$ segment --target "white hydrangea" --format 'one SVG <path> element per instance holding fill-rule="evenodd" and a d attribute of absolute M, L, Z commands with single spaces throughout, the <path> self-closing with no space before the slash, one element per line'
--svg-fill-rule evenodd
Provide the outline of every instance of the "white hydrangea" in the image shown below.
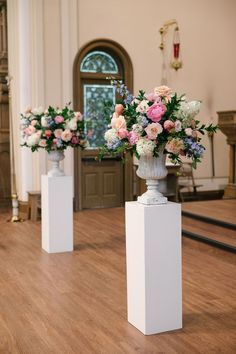
<path fill-rule="evenodd" d="M 27 140 L 27 144 L 30 148 L 31 147 L 38 144 L 41 137 L 41 131 L 39 131 L 29 136 Z"/>
<path fill-rule="evenodd" d="M 142 133 L 143 129 L 142 125 L 140 124 L 135 124 L 132 126 L 132 130 L 137 133 L 139 134 Z"/>
<path fill-rule="evenodd" d="M 150 101 L 146 100 L 142 100 L 139 104 L 136 109 L 136 112 L 142 113 L 146 113 L 149 107 L 148 102 Z"/>
<path fill-rule="evenodd" d="M 66 125 L 66 129 L 68 129 L 74 131 L 72 130 L 77 130 L 77 122 L 76 118 L 72 118 Z"/>
<path fill-rule="evenodd" d="M 113 129 L 110 129 L 106 131 L 104 136 L 105 140 L 109 143 L 111 143 L 117 139 L 117 135 L 116 130 L 112 128 Z"/>
<path fill-rule="evenodd" d="M 137 143 L 136 148 L 137 151 L 140 156 L 143 155 L 151 155 L 153 152 L 156 145 L 155 144 L 153 141 L 141 138 Z"/>
<path fill-rule="evenodd" d="M 48 121 L 47 117 L 43 116 L 42 118 L 41 116 L 41 126 L 44 127 L 48 127 Z"/>
<path fill-rule="evenodd" d="M 186 102 L 181 102 L 180 107 L 177 113 L 176 114 L 177 118 L 181 120 L 183 128 L 185 128 L 189 126 L 193 118 L 198 114 L 200 110 L 201 102 L 199 101 L 192 101 L 188 102 L 184 101 Z"/>
<path fill-rule="evenodd" d="M 39 115 L 43 114 L 44 111 L 42 107 L 38 107 L 38 108 L 31 109 L 33 110 L 31 111 L 33 115 Z"/>

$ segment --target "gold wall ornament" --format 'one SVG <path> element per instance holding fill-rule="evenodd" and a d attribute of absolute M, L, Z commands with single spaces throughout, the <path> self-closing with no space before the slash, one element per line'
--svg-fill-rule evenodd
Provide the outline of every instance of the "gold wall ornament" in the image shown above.
<path fill-rule="evenodd" d="M 172 53 L 172 58 L 170 62 L 170 67 L 177 71 L 178 70 L 183 67 L 182 59 L 181 61 L 180 54 L 180 41 L 179 28 L 177 20 L 173 19 L 172 20 L 166 21 L 163 25 L 159 30 L 159 32 L 161 36 L 161 42 L 159 46 L 159 48 L 162 52 L 163 56 L 162 75 L 162 84 L 166 84 L 167 79 L 166 66 L 165 62 L 166 60 L 166 37 L 169 29 L 173 27 L 174 26 L 173 44 Z"/>

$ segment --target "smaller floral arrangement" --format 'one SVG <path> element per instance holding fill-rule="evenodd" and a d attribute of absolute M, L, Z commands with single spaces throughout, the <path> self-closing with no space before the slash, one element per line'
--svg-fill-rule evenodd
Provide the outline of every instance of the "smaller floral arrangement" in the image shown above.
<path fill-rule="evenodd" d="M 205 147 L 200 143 L 202 135 L 206 133 L 211 134 L 216 132 L 217 126 L 201 124 L 195 117 L 200 111 L 200 101 L 194 101 L 188 102 L 184 95 L 179 96 L 166 86 L 155 87 L 154 92 L 148 93 L 140 90 L 138 96 L 132 96 L 125 85 L 121 81 L 113 80 L 111 81 L 122 98 L 119 104 L 116 104 L 109 128 L 105 133 L 105 144 L 100 150 L 100 159 L 106 154 L 122 154 L 128 152 L 135 154 L 138 159 L 143 155 L 151 155 L 155 157 L 159 156 L 160 151 L 165 153 L 174 163 L 181 162 L 181 157 L 184 156 L 191 159 L 194 168 L 196 168 L 196 164 L 201 161 Z"/>
<path fill-rule="evenodd" d="M 41 107 L 32 109 L 28 108 L 25 112 L 21 114 L 21 121 L 20 125 L 22 142 L 21 146 L 25 146 L 30 147 L 33 152 L 39 150 L 37 149 L 42 148 L 49 152 L 57 150 L 65 150 L 68 146 L 73 147 L 79 147 L 84 148 L 86 144 L 84 133 L 84 124 L 81 112 L 75 112 L 66 105 L 63 109 L 55 108 L 49 106 L 47 110 L 43 110 Z"/>

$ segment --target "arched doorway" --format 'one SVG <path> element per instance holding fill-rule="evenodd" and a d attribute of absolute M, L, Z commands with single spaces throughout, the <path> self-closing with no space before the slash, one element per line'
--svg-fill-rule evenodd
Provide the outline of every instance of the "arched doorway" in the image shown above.
<path fill-rule="evenodd" d="M 90 146 L 83 151 L 75 151 L 75 167 L 74 171 L 75 191 L 75 210 L 80 210 L 86 208 L 114 207 L 123 205 L 125 200 L 132 200 L 133 196 L 132 159 L 130 158 L 125 165 L 120 158 L 108 157 L 101 162 L 94 160 L 98 153 L 98 147 L 102 145 L 104 132 L 107 126 L 107 122 L 104 115 L 104 101 L 115 103 L 116 94 L 107 77 L 111 76 L 124 82 L 132 93 L 133 87 L 133 72 L 131 60 L 124 48 L 117 43 L 113 41 L 105 39 L 99 39 L 89 43 L 80 49 L 75 59 L 73 72 L 74 88 L 74 109 L 83 112 L 86 128 L 86 135 Z"/>

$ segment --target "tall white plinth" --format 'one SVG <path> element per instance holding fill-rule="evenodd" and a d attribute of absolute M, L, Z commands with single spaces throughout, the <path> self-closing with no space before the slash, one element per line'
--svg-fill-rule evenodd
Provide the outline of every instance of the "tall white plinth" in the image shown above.
<path fill-rule="evenodd" d="M 144 205 L 137 202 L 126 202 L 126 251 L 127 275 L 128 321 L 144 334 L 149 335 L 182 328 L 182 274 L 181 270 L 182 266 L 181 255 L 181 205 L 176 203 L 169 202 L 161 205 Z"/>
<path fill-rule="evenodd" d="M 66 252 L 73 251 L 73 200 L 72 177 L 70 176 L 51 177 L 43 174 L 42 179 L 42 248 L 49 253 Z"/>

